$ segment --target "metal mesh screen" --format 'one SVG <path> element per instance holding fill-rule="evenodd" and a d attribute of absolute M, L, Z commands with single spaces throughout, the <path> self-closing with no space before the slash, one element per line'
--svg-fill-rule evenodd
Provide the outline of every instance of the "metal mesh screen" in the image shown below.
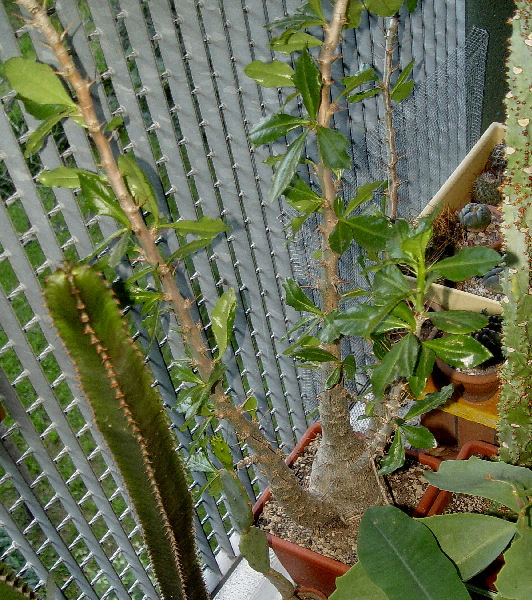
<path fill-rule="evenodd" d="M 263 163 L 268 150 L 253 150 L 247 139 L 247 128 L 284 101 L 277 89 L 259 89 L 242 71 L 252 59 L 270 60 L 269 35 L 263 24 L 299 6 L 299 0 L 218 0 L 210 2 L 195 0 L 58 0 L 48 8 L 52 19 L 69 29 L 68 43 L 85 75 L 98 80 L 93 92 L 101 120 L 120 114 L 125 121 L 125 133 L 114 143 L 132 149 L 156 191 L 161 212 L 173 219 L 223 216 L 232 229 L 180 266 L 176 276 L 185 296 L 199 297 L 197 317 L 208 332 L 209 316 L 218 296 L 229 286 L 236 288 L 239 304 L 227 377 L 231 393 L 240 401 L 254 394 L 262 427 L 274 445 L 288 452 L 306 428 L 307 416 L 316 404 L 317 386 L 307 372 L 298 372 L 283 352 L 288 342 L 281 339 L 299 316 L 282 301 L 281 282 L 290 275 L 304 285 L 313 285 L 312 248 L 313 222 L 292 242 L 286 234 L 287 207 L 264 202 L 272 170 Z M 65 259 L 76 260 L 98 251 L 98 245 L 117 230 L 112 222 L 89 212 L 79 190 L 49 190 L 36 182 L 39 171 L 63 165 L 96 169 L 93 149 L 83 130 L 69 122 L 57 126 L 41 153 L 29 159 L 23 157 L 24 144 L 37 123 L 24 112 L 5 83 L 0 81 L 0 368 L 0 395 L 8 413 L 0 429 L 0 556 L 39 587 L 52 570 L 65 598 L 157 600 L 142 539 L 119 474 L 97 430 L 93 427 L 90 410 L 75 381 L 72 366 L 44 312 L 41 290 L 42 279 Z M 464 47 L 463 1 L 423 1 L 423 15 L 403 16 L 401 61 L 419 60 L 415 79 L 429 78 Z M 196 531 L 208 587 L 214 590 L 237 557 L 231 542 L 232 526 L 223 502 L 204 494 L 196 505 Z M 179 389 L 172 369 L 183 350 L 171 318 L 162 318 L 162 331 L 154 344 L 139 330 L 154 376 L 185 456 L 192 432 L 181 429 L 185 418 L 173 409 Z M 0 2 L 0 60 L 23 54 L 54 65 L 56 61 L 37 33 L 24 25 L 13 1 Z M 335 63 L 337 79 L 357 71 L 362 63 L 379 63 L 383 22 L 366 16 L 359 30 L 347 32 L 343 45 L 343 60 Z M 380 117 L 377 104 L 369 101 L 336 114 L 336 125 L 352 138 L 353 148 L 367 148 Z M 255 472 L 240 473 L 250 496 L 254 498 L 264 483 Z M 247 453 L 230 430 L 224 430 L 237 460 Z M 355 160 L 353 183 L 365 177 L 370 166 Z M 451 113 L 433 116 L 443 138 Z M 160 243 L 170 253 L 180 242 L 169 234 Z M 193 473 L 191 488 L 199 489 L 206 482 L 203 473 Z M 117 271 L 128 277 L 138 265 L 125 261 Z M 354 341 L 350 346 L 364 365 L 366 349 Z M 358 274 L 348 270 L 349 257 L 343 267 L 354 282 Z M 131 321 L 139 328 L 140 316 L 131 310 Z M 464 64 L 457 65 L 457 80 L 463 76 Z M 422 176 L 409 171 L 409 181 Z"/>

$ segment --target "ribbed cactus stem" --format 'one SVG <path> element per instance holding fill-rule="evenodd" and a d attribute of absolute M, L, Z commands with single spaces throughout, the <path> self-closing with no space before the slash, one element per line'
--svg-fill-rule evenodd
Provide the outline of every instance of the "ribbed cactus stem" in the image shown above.
<path fill-rule="evenodd" d="M 57 271 L 46 281 L 45 299 L 55 324 L 76 366 L 81 385 L 93 409 L 95 421 L 107 443 L 122 474 L 141 526 L 155 576 L 164 600 L 208 600 L 197 555 L 193 527 L 193 508 L 184 471 L 166 413 L 141 354 L 131 339 L 114 297 L 96 272 L 87 266 L 76 266 Z"/>
<path fill-rule="evenodd" d="M 531 194 L 532 166 L 530 150 L 532 105 L 532 89 L 530 85 L 530 66 L 532 59 L 531 0 L 516 0 L 516 14 L 512 20 L 512 33 L 510 41 L 510 53 L 507 65 L 507 79 L 510 90 L 506 96 L 506 156 L 508 161 L 503 189 L 503 232 L 506 251 L 509 255 L 509 274 L 503 285 L 508 300 L 503 302 L 503 336 L 507 360 L 501 371 L 502 388 L 499 409 L 498 434 L 501 446 L 500 456 L 504 461 L 523 466 L 532 466 L 532 295 L 531 269 L 532 249 L 532 198 Z"/>

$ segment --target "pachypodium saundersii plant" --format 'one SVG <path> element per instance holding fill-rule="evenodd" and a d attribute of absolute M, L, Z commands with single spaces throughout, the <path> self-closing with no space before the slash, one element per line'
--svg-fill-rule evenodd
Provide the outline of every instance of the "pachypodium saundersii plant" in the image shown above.
<path fill-rule="evenodd" d="M 466 334 L 486 324 L 486 317 L 455 311 L 428 313 L 427 298 L 431 283 L 440 275 L 455 281 L 482 274 L 500 261 L 493 249 L 469 248 L 435 265 L 426 263 L 425 250 L 433 231 L 431 218 L 414 226 L 378 209 L 359 214 L 361 208 L 385 182 L 372 182 L 358 188 L 356 195 L 345 203 L 339 195 L 342 171 L 351 167 L 346 138 L 330 125 L 332 116 L 348 102 L 358 102 L 369 96 L 388 95 L 388 109 L 409 95 L 412 64 L 396 75 L 392 65 L 381 82 L 374 69 L 368 68 L 343 79 L 338 91 L 332 82 L 332 65 L 340 57 L 339 46 L 344 28 L 357 26 L 363 9 L 394 19 L 404 0 L 376 1 L 338 0 L 331 6 L 318 0 L 303 3 L 296 13 L 269 25 L 280 36 L 271 41 L 273 50 L 298 53 L 293 68 L 281 61 L 250 63 L 245 72 L 262 86 L 287 88 L 303 99 L 304 112 L 295 116 L 285 111 L 266 117 L 249 132 L 252 144 L 269 144 L 288 134 L 294 136 L 285 153 L 273 158 L 274 170 L 270 199 L 284 198 L 301 214 L 291 223 L 294 231 L 314 212 L 321 216 L 319 306 L 313 303 L 293 279 L 285 282 L 287 304 L 307 314 L 298 325 L 306 328 L 288 351 L 296 360 L 322 369 L 323 385 L 319 408 L 323 435 L 313 468 L 310 488 L 305 490 L 260 430 L 252 400 L 230 398 L 225 394 L 224 373 L 237 303 L 235 290 L 228 290 L 219 298 L 211 315 L 213 349 L 192 316 L 193 299 L 184 297 L 173 276 L 178 262 L 228 230 L 221 220 L 169 222 L 159 215 L 155 194 L 131 153 L 114 156 L 103 124 L 97 120 L 88 83 L 80 75 L 42 7 L 33 0 L 19 0 L 32 15 L 31 24 L 39 28 L 58 59 L 60 77 L 51 68 L 16 57 L 5 64 L 5 74 L 27 110 L 46 123 L 35 132 L 30 151 L 35 151 L 57 119 L 73 117 L 92 137 L 102 172 L 62 168 L 41 174 L 41 181 L 52 186 L 79 187 L 95 212 L 114 218 L 120 224 L 112 262 L 126 253 L 129 258 L 141 258 L 158 289 L 149 293 L 129 287 L 135 301 L 144 302 L 145 312 L 161 304 L 175 315 L 187 353 L 177 370 L 184 387 L 177 399 L 189 425 L 201 423 L 195 432 L 206 435 L 223 420 L 231 425 L 271 484 L 272 491 L 289 516 L 301 525 L 325 532 L 332 527 L 349 527 L 353 516 L 382 501 L 375 465 L 382 456 L 388 440 L 394 437 L 388 456 L 379 463 L 384 474 L 400 466 L 404 459 L 402 433 L 417 446 L 434 446 L 434 437 L 424 428 L 406 422 L 445 401 L 452 388 L 421 397 L 436 354 L 454 365 L 473 366 L 490 357 L 485 349 Z M 353 356 L 341 356 L 341 338 L 352 334 L 372 339 L 379 362 L 372 372 L 373 400 L 367 404 L 366 417 L 375 419 L 366 441 L 355 435 L 350 425 L 349 406 L 354 399 L 343 383 L 356 372 Z M 338 260 L 354 241 L 367 253 L 366 269 L 370 283 L 367 289 L 344 289 L 338 274 Z M 196 236 L 171 256 L 163 256 L 156 242 L 162 232 Z M 233 464 L 227 442 L 217 435 L 210 443 L 211 452 L 227 471 Z M 312 181 L 306 180 L 297 173 L 305 144 L 315 144 L 317 160 L 311 161 Z M 213 486 L 222 484 L 227 497 L 231 496 L 231 479 L 205 456 L 205 463 L 211 465 Z M 437 340 L 422 340 L 424 322 L 430 321 L 450 336 Z M 398 409 L 409 398 L 418 399 L 405 418 L 398 418 Z M 412 288 L 397 265 L 406 265 L 415 273 L 416 283 Z M 316 25 L 323 28 L 323 41 L 303 31 Z M 366 295 L 370 302 L 346 308 L 344 302 Z M 61 81 L 60 75 L 75 94 L 75 103 Z M 385 336 L 390 330 L 398 333 L 394 344 Z M 195 444 L 200 451 L 208 443 L 202 439 Z M 391 60 L 394 41 L 390 41 L 387 53 Z M 376 82 L 371 89 L 359 89 L 370 82 Z M 390 148 L 390 162 L 394 163 L 394 148 Z M 408 8 L 414 10 L 416 2 L 407 1 Z M 387 177 L 393 181 L 393 163 Z M 241 526 L 244 537 L 251 530 Z M 391 40 L 395 39 L 392 22 Z"/>
<path fill-rule="evenodd" d="M 526 73 L 532 57 L 531 37 L 532 29 L 532 10 L 529 2 L 518 1 L 512 23 L 512 33 L 510 41 L 510 52 L 507 64 L 507 80 L 510 92 L 505 96 L 506 114 L 506 154 L 507 162 L 505 182 L 502 191 L 504 199 L 502 208 L 503 218 L 502 232 L 509 265 L 502 283 L 506 298 L 503 304 L 503 339 L 507 359 L 500 372 L 502 386 L 499 405 L 498 435 L 501 446 L 501 459 L 518 465 L 532 466 L 532 333 L 530 323 L 532 312 L 532 282 L 531 278 L 532 242 L 532 207 L 530 189 L 532 179 L 531 138 L 531 123 L 532 94 L 529 78 Z"/>

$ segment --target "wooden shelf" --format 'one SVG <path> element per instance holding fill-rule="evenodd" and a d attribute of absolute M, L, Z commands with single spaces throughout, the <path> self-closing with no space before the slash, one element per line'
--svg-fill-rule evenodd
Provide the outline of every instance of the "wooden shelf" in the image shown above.
<path fill-rule="evenodd" d="M 453 396 L 447 403 L 439 409 L 443 411 L 464 419 L 478 423 L 493 429 L 497 428 L 498 415 L 497 406 L 500 398 L 498 392 L 488 400 L 480 402 L 469 402 L 460 397 Z M 427 383 L 426 392 L 432 392 L 437 390 L 433 382 L 432 377 L 430 377 Z"/>

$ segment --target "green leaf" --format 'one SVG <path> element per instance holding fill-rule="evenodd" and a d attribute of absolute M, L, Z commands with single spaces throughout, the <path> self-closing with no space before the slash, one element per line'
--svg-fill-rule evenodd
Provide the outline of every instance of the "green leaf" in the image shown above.
<path fill-rule="evenodd" d="M 365 572 L 360 562 L 354 565 L 343 575 L 336 579 L 336 590 L 329 596 L 329 600 L 388 600 L 388 596 L 377 586 L 371 581 Z"/>
<path fill-rule="evenodd" d="M 371 200 L 374 192 L 376 190 L 380 187 L 385 185 L 387 183 L 384 181 L 376 181 L 358 187 L 355 197 L 350 200 L 344 213 L 344 217 L 348 217 L 356 208 L 365 202 Z"/>
<path fill-rule="evenodd" d="M 406 298 L 412 295 L 412 290 L 409 284 L 400 270 L 396 265 L 389 265 L 376 272 L 373 287 L 374 295 L 389 300 Z"/>
<path fill-rule="evenodd" d="M 159 213 L 156 196 L 152 186 L 148 179 L 137 163 L 133 154 L 118 155 L 118 164 L 120 171 L 124 178 L 128 188 L 137 206 L 146 208 L 152 214 L 157 224 L 159 217 Z"/>
<path fill-rule="evenodd" d="M 337 362 L 338 360 L 334 355 L 327 351 L 321 348 L 313 346 L 306 346 L 295 349 L 297 350 L 290 353 L 290 356 L 297 359 L 310 362 Z"/>
<path fill-rule="evenodd" d="M 342 369 L 340 365 L 334 369 L 326 380 L 325 385 L 325 389 L 328 390 L 337 385 L 340 379 L 341 371 Z"/>
<path fill-rule="evenodd" d="M 130 223 L 117 201 L 111 188 L 107 185 L 96 175 L 92 174 L 90 175 L 86 172 L 79 172 L 78 175 L 81 189 L 85 199 L 90 208 L 100 215 L 109 216 L 122 223 L 128 228 L 130 228 Z"/>
<path fill-rule="evenodd" d="M 203 238 L 198 240 L 195 240 L 182 246 L 168 257 L 167 262 L 168 263 L 185 258 L 187 256 L 196 252 L 201 249 L 206 247 L 212 242 L 211 238 Z"/>
<path fill-rule="evenodd" d="M 530 568 L 530 562 L 532 555 L 532 535 L 530 529 L 517 535 L 510 547 L 504 554 L 505 563 L 497 577 L 496 586 L 501 595 L 512 600 L 529 600 L 532 596 L 532 571 Z"/>
<path fill-rule="evenodd" d="M 405 453 L 401 433 L 396 429 L 393 440 L 388 450 L 387 456 L 382 459 L 380 463 L 381 467 L 378 472 L 380 476 L 387 474 L 392 473 L 403 465 L 405 460 Z"/>
<path fill-rule="evenodd" d="M 418 519 L 430 529 L 436 538 L 441 549 L 455 564 L 463 581 L 467 581 L 487 567 L 506 547 L 516 532 L 515 524 L 496 517 L 480 514 L 445 514 Z M 499 578 L 496 585 L 499 586 Z"/>
<path fill-rule="evenodd" d="M 402 71 L 398 78 L 397 79 L 396 83 L 392 91 L 398 86 L 402 85 L 406 80 L 412 71 L 414 64 L 414 60 L 413 60 L 408 63 L 408 64 Z"/>
<path fill-rule="evenodd" d="M 407 441 L 415 448 L 436 448 L 438 444 L 432 433 L 426 428 L 422 426 L 401 425 L 400 428 L 404 434 Z"/>
<path fill-rule="evenodd" d="M 322 22 L 324 21 L 324 16 L 322 10 L 322 0 L 308 0 L 308 3 L 313 12 L 319 17 Z"/>
<path fill-rule="evenodd" d="M 96 177 L 105 184 L 106 178 L 97 174 L 75 168 L 61 166 L 56 168 L 56 169 L 43 171 L 38 176 L 38 181 L 43 185 L 51 187 L 57 187 L 73 189 L 80 187 L 79 176 L 80 173 L 84 173 L 88 177 Z"/>
<path fill-rule="evenodd" d="M 433 370 L 435 359 L 435 352 L 422 344 L 418 360 L 412 376 L 408 378 L 409 387 L 413 395 L 417 398 L 421 396 L 425 388 L 429 376 Z M 451 390 L 449 396 L 452 392 L 452 385 Z"/>
<path fill-rule="evenodd" d="M 115 268 L 122 260 L 127 251 L 129 244 L 131 240 L 131 231 L 128 230 L 119 240 L 114 246 L 108 260 L 108 266 L 111 268 Z"/>
<path fill-rule="evenodd" d="M 321 77 L 318 69 L 314 61 L 305 47 L 301 53 L 295 64 L 295 73 L 292 79 L 296 87 L 302 95 L 303 102 L 311 118 L 315 119 L 320 103 Z"/>
<path fill-rule="evenodd" d="M 453 564 L 441 551 L 432 533 L 420 522 L 410 518 L 396 507 L 389 505 L 371 507 L 364 513 L 360 526 L 357 550 L 360 562 L 370 579 L 384 591 L 390 600 L 458 600 L 470 600 L 470 597 Z"/>
<path fill-rule="evenodd" d="M 245 489 L 242 483 L 234 472 L 224 469 L 220 471 L 220 477 L 222 482 L 225 499 L 228 505 L 232 519 L 238 532 L 244 532 L 248 530 L 254 521 L 251 504 Z"/>
<path fill-rule="evenodd" d="M 241 537 L 239 543 L 239 549 L 241 554 L 248 562 L 251 568 L 260 573 L 266 573 L 270 570 L 269 547 L 266 535 L 264 531 L 252 525 Z"/>
<path fill-rule="evenodd" d="M 405 238 L 402 242 L 400 247 L 402 252 L 408 257 L 413 259 L 416 263 L 424 259 L 427 245 L 433 234 L 432 228 L 419 231 L 418 229 L 415 234 Z"/>
<path fill-rule="evenodd" d="M 373 97 L 381 93 L 381 89 L 377 87 L 371 89 L 366 91 L 358 92 L 347 97 L 347 101 L 351 103 L 357 103 L 362 101 L 367 98 Z"/>
<path fill-rule="evenodd" d="M 429 393 L 421 400 L 417 400 L 409 410 L 404 418 L 407 421 L 436 408 L 445 403 L 452 395 L 454 387 L 451 383 L 440 390 L 440 391 Z"/>
<path fill-rule="evenodd" d="M 400 319 L 407 323 L 411 330 L 414 331 L 416 328 L 416 323 L 413 311 L 411 309 L 406 302 L 402 301 L 395 307 L 391 314 L 391 315 Z"/>
<path fill-rule="evenodd" d="M 532 488 L 532 471 L 524 467 L 520 467 L 504 463 L 485 460 L 472 456 L 468 460 L 452 461 L 443 461 L 437 473 L 427 472 L 423 476 L 433 485 L 443 490 L 479 496 L 489 499 L 504 505 L 517 513 L 521 510 L 521 504 L 518 497 Z"/>
<path fill-rule="evenodd" d="M 25 98 L 18 93 L 16 98 L 23 102 L 25 110 L 34 117 L 39 120 L 45 120 L 58 114 L 70 110 L 74 113 L 74 109 L 71 105 L 55 104 L 40 104 L 33 102 L 27 98 Z"/>
<path fill-rule="evenodd" d="M 176 374 L 175 375 L 180 382 L 186 382 L 202 384 L 203 383 L 200 377 L 192 371 L 190 367 L 182 363 L 176 363 L 172 369 L 172 374 Z"/>
<path fill-rule="evenodd" d="M 393 308 L 395 303 L 392 302 L 381 306 L 372 306 L 367 304 L 357 305 L 339 313 L 334 321 L 340 333 L 347 336 L 352 335 L 368 338 L 377 326 Z"/>
<path fill-rule="evenodd" d="M 356 242 L 363 248 L 377 252 L 385 249 L 391 234 L 391 228 L 389 222 L 385 217 L 376 215 L 360 215 L 349 218 L 349 222 L 353 230 L 353 236 Z"/>
<path fill-rule="evenodd" d="M 414 12 L 417 7 L 418 1 L 419 0 L 406 0 L 406 4 L 407 8 L 410 13 Z"/>
<path fill-rule="evenodd" d="M 309 188 L 305 182 L 298 176 L 296 176 L 291 185 L 284 192 L 285 198 L 288 204 L 303 214 L 305 219 L 311 214 L 319 210 L 323 203 L 323 199 Z M 295 232 L 299 228 L 292 227 Z"/>
<path fill-rule="evenodd" d="M 424 341 L 421 343 L 435 352 L 438 357 L 451 366 L 466 368 L 472 368 L 488 360 L 492 355 L 490 351 L 472 337 L 466 335 L 460 336 L 456 335 L 452 335 L 448 337 Z"/>
<path fill-rule="evenodd" d="M 365 8 L 363 4 L 358 0 L 349 0 L 346 15 L 347 21 L 346 28 L 356 28 L 360 25 L 361 17 L 362 13 Z"/>
<path fill-rule="evenodd" d="M 305 130 L 289 147 L 288 151 L 283 157 L 278 166 L 272 179 L 272 186 L 269 194 L 269 198 L 272 202 L 278 198 L 285 190 L 288 187 L 294 176 L 300 159 L 309 130 Z"/>
<path fill-rule="evenodd" d="M 454 256 L 442 260 L 432 265 L 428 271 L 436 271 L 442 276 L 452 281 L 456 282 L 465 280 L 474 276 L 482 276 L 490 269 L 499 264 L 501 257 L 495 250 L 488 248 L 477 246 L 479 247 L 468 247 L 464 248 Z"/>
<path fill-rule="evenodd" d="M 226 350 L 232 336 L 233 326 L 236 312 L 237 304 L 236 296 L 234 288 L 229 288 L 218 300 L 211 314 L 211 328 L 216 340 L 218 347 L 217 359 L 220 359 Z"/>
<path fill-rule="evenodd" d="M 356 375 L 356 361 L 354 355 L 350 354 L 344 359 L 343 364 L 344 373 L 346 378 L 350 380 L 354 379 Z"/>
<path fill-rule="evenodd" d="M 286 54 L 290 54 L 293 52 L 303 50 L 303 49 L 322 45 L 320 40 L 313 36 L 303 32 L 296 32 L 294 33 L 289 30 L 279 37 L 271 39 L 270 47 L 273 51 L 277 51 Z"/>
<path fill-rule="evenodd" d="M 349 247 L 353 239 L 353 230 L 350 223 L 342 219 L 339 219 L 334 229 L 329 237 L 329 244 L 332 251 L 340 255 L 342 255 Z"/>
<path fill-rule="evenodd" d="M 123 126 L 123 118 L 120 116 L 115 116 L 108 122 L 103 131 L 106 132 L 111 132 L 119 128 L 119 127 Z"/>
<path fill-rule="evenodd" d="M 414 85 L 414 81 L 412 80 L 399 85 L 396 84 L 391 94 L 391 99 L 399 103 L 403 100 L 407 98 L 411 95 Z"/>
<path fill-rule="evenodd" d="M 249 134 L 250 141 L 256 146 L 263 144 L 271 143 L 275 141 L 280 137 L 285 135 L 289 132 L 301 126 L 307 125 L 311 122 L 307 119 L 292 116 L 282 113 L 277 113 L 263 119 L 253 127 Z"/>
<path fill-rule="evenodd" d="M 403 0 L 365 0 L 365 5 L 369 12 L 376 14 L 382 17 L 387 17 L 395 15 L 399 10 L 403 4 Z"/>
<path fill-rule="evenodd" d="M 348 142 L 344 135 L 336 130 L 321 126 L 317 126 L 317 134 L 319 153 L 325 165 L 332 169 L 347 169 L 351 168 L 351 159 L 346 150 Z"/>
<path fill-rule="evenodd" d="M 367 290 L 361 288 L 358 288 L 351 290 L 342 294 L 341 299 L 343 301 L 362 296 L 369 296 L 370 292 Z"/>
<path fill-rule="evenodd" d="M 257 60 L 248 64 L 244 70 L 247 76 L 255 80 L 260 85 L 264 87 L 294 87 L 293 77 L 294 71 L 290 66 L 282 62 L 275 60 L 269 63 Z"/>
<path fill-rule="evenodd" d="M 286 292 L 286 303 L 290 306 L 299 311 L 311 312 L 320 315 L 322 314 L 321 310 L 315 306 L 311 300 L 306 296 L 295 280 L 287 278 L 283 284 Z"/>
<path fill-rule="evenodd" d="M 404 321 L 391 313 L 385 317 L 374 330 L 374 334 L 380 334 L 396 330 L 408 330 L 413 331 L 411 327 Z"/>
<path fill-rule="evenodd" d="M 217 459 L 218 459 L 225 469 L 232 470 L 233 468 L 233 460 L 232 456 L 231 451 L 227 443 L 219 433 L 211 437 L 210 444 L 213 452 Z"/>
<path fill-rule="evenodd" d="M 355 75 L 346 77 L 342 79 L 342 83 L 344 84 L 345 88 L 341 93 L 336 99 L 335 102 L 345 95 L 350 93 L 354 89 L 359 86 L 370 81 L 375 80 L 379 80 L 373 68 L 365 68 L 362 70 L 358 71 Z"/>
<path fill-rule="evenodd" d="M 165 223 L 160 225 L 160 228 L 170 228 L 175 230 L 180 235 L 184 236 L 189 234 L 193 234 L 201 238 L 207 239 L 209 241 L 213 239 L 219 233 L 228 231 L 231 228 L 225 224 L 221 219 L 215 219 L 205 216 L 198 220 L 182 220 L 172 223 Z"/>
<path fill-rule="evenodd" d="M 488 323 L 488 317 L 482 314 L 464 310 L 452 310 L 450 311 L 431 312 L 427 314 L 431 321 L 439 330 L 450 333 L 461 334 L 469 333 L 485 327 Z"/>
<path fill-rule="evenodd" d="M 10 85 L 17 93 L 31 101 L 38 104 L 49 105 L 62 105 L 66 108 L 69 107 L 77 111 L 77 107 L 66 90 L 61 81 L 50 66 L 20 57 L 12 57 L 4 63 L 4 73 Z"/>
<path fill-rule="evenodd" d="M 26 144 L 24 155 L 26 158 L 31 154 L 39 151 L 42 147 L 46 138 L 56 124 L 73 112 L 72 110 L 67 108 L 61 112 L 50 117 L 40 123 L 35 130 L 29 137 Z"/>
<path fill-rule="evenodd" d="M 319 339 L 323 342 L 328 344 L 332 343 L 338 339 L 340 335 L 337 327 L 334 322 L 338 313 L 337 309 L 327 314 L 323 320 L 322 326 L 318 333 Z"/>
<path fill-rule="evenodd" d="M 209 473 L 213 473 L 217 471 L 204 453 L 201 451 L 189 456 L 186 461 L 186 468 L 191 471 L 195 471 Z"/>
<path fill-rule="evenodd" d="M 413 334 L 409 333 L 397 343 L 393 345 L 391 349 L 384 357 L 379 365 L 374 368 L 371 376 L 371 380 L 373 392 L 376 398 L 381 398 L 386 386 L 394 381 L 399 377 L 407 377 L 411 376 L 415 366 L 419 350 L 419 346 L 417 338 Z"/>

